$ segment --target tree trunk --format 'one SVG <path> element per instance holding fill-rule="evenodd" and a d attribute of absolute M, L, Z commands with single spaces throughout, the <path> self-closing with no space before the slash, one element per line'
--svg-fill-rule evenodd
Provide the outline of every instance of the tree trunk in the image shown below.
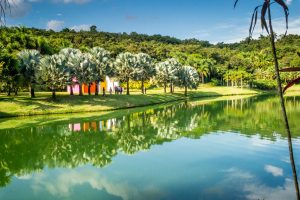
<path fill-rule="evenodd" d="M 73 96 L 74 95 L 73 86 L 74 85 L 70 85 L 70 95 Z"/>
<path fill-rule="evenodd" d="M 170 85 L 170 93 L 173 93 L 173 82 L 171 80 Z"/>
<path fill-rule="evenodd" d="M 241 89 L 243 89 L 243 78 L 241 76 Z"/>
<path fill-rule="evenodd" d="M 30 97 L 33 98 L 35 97 L 34 89 L 30 83 L 29 87 Z"/>
<path fill-rule="evenodd" d="M 204 84 L 204 74 L 202 73 L 201 72 L 202 84 Z"/>
<path fill-rule="evenodd" d="M 127 95 L 130 95 L 129 86 L 129 78 L 127 78 Z"/>
<path fill-rule="evenodd" d="M 52 99 L 56 99 L 56 92 L 54 88 L 52 90 Z"/>
<path fill-rule="evenodd" d="M 11 96 L 11 88 L 12 87 L 8 86 L 8 96 Z"/>
<path fill-rule="evenodd" d="M 167 91 L 167 85 L 165 81 L 164 86 L 164 93 L 168 92 Z"/>
<path fill-rule="evenodd" d="M 185 96 L 187 96 L 187 86 L 185 86 Z"/>
<path fill-rule="evenodd" d="M 90 97 L 91 93 L 91 83 L 89 83 L 88 86 L 88 94 Z"/>
<path fill-rule="evenodd" d="M 98 92 L 99 88 L 98 86 L 100 81 L 97 81 L 95 87 L 95 96 L 98 96 L 99 94 L 99 90 Z"/>
<path fill-rule="evenodd" d="M 141 85 L 142 94 L 145 94 L 144 81 L 144 79 L 142 79 L 142 87 Z"/>
<path fill-rule="evenodd" d="M 18 87 L 15 87 L 15 88 L 14 92 L 16 97 L 18 94 Z"/>
<path fill-rule="evenodd" d="M 83 96 L 82 85 L 83 84 L 79 84 L 79 96 Z"/>
<path fill-rule="evenodd" d="M 279 65 L 276 50 L 275 42 L 275 38 L 273 30 L 271 14 L 270 7 L 270 2 L 268 6 L 269 28 L 270 26 L 270 38 L 272 47 L 272 51 L 274 60 L 276 76 L 277 80 L 278 92 L 280 99 L 280 101 L 285 127 L 288 137 L 289 148 L 290 160 L 292 167 L 293 175 L 297 198 L 298 200 L 300 199 L 299 184 L 298 185 L 297 171 L 295 165 L 293 150 L 292 137 L 291 133 L 285 105 L 282 88 L 280 75 L 279 70 Z"/>

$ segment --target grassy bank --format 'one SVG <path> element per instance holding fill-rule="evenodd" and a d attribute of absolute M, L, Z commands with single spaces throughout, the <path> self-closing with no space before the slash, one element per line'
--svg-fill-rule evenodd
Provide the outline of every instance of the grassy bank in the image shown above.
<path fill-rule="evenodd" d="M 172 102 L 189 98 L 211 97 L 253 94 L 253 95 L 262 93 L 260 91 L 245 89 L 226 87 L 202 87 L 195 91 L 190 91 L 187 98 L 183 94 L 183 90 L 177 89 L 174 94 L 164 94 L 162 89 L 148 90 L 147 95 L 143 95 L 137 90 L 133 90 L 130 96 L 124 95 L 108 95 L 104 97 L 102 96 L 70 96 L 66 93 L 58 93 L 55 101 L 51 99 L 51 94 L 46 92 L 38 93 L 36 95 L 37 97 L 33 99 L 29 98 L 27 93 L 22 93 L 18 96 L 14 96 L 8 97 L 4 95 L 0 95 L 0 118 L 7 117 L 41 115 L 52 114 L 75 113 L 94 112 L 115 110 L 119 109 L 139 107 L 164 103 Z"/>

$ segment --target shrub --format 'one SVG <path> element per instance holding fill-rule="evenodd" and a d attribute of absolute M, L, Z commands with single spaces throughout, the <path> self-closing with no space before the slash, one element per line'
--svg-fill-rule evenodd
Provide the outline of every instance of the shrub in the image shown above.
<path fill-rule="evenodd" d="M 276 89 L 276 87 L 277 85 L 275 80 L 254 80 L 253 83 L 254 88 L 260 89 L 263 90 L 271 90 Z"/>

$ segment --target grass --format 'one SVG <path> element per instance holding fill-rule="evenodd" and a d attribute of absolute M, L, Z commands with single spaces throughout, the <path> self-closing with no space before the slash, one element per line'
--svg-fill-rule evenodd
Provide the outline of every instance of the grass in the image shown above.
<path fill-rule="evenodd" d="M 20 117 L 4 118 L 0 119 L 0 130 L 9 129 L 23 128 L 36 126 L 57 124 L 76 123 L 80 122 L 101 121 L 126 115 L 134 113 L 143 112 L 147 111 L 151 109 L 156 109 L 175 104 L 174 103 L 165 103 L 159 104 L 152 106 L 148 106 L 140 107 L 129 109 L 123 109 L 116 111 L 89 112 L 83 113 L 61 114 L 44 115 Z M 201 105 L 210 103 L 218 101 L 239 99 L 244 98 L 248 98 L 254 95 L 235 95 L 233 96 L 206 97 L 204 97 L 199 100 L 192 101 L 192 105 Z"/>
<path fill-rule="evenodd" d="M 65 92 L 58 93 L 56 101 L 51 99 L 51 93 L 45 92 L 36 93 L 37 98 L 30 99 L 27 93 L 22 93 L 18 96 L 14 96 L 8 97 L 4 94 L 0 95 L 0 118 L 22 116 L 43 115 L 54 114 L 77 113 L 108 111 L 128 108 L 132 108 L 171 102 L 193 98 L 224 96 L 255 94 L 253 95 L 262 93 L 261 91 L 228 87 L 217 87 L 201 86 L 198 90 L 190 91 L 189 90 L 188 97 L 185 97 L 183 89 L 176 89 L 174 94 L 166 93 L 165 95 L 162 89 L 148 90 L 146 95 L 142 95 L 139 90 L 132 90 L 130 96 L 124 95 L 108 95 L 104 97 L 102 96 L 69 96 L 69 94 Z M 298 88 L 292 92 L 294 93 L 299 93 L 300 87 L 296 87 Z"/>

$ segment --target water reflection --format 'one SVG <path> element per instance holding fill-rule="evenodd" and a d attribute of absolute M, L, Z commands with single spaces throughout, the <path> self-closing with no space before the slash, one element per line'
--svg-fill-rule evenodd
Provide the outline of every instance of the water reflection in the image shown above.
<path fill-rule="evenodd" d="M 283 152 L 285 141 L 286 137 L 281 121 L 277 99 L 268 97 L 256 97 L 247 99 L 236 99 L 206 104 L 199 102 L 185 102 L 178 104 L 114 117 L 110 119 L 94 118 L 87 121 L 81 120 L 70 123 L 54 123 L 49 125 L 26 128 L 0 130 L 0 185 L 7 188 L 15 176 L 20 180 L 31 179 L 34 190 L 39 191 L 46 189 L 49 194 L 56 195 L 69 196 L 75 186 L 86 184 L 97 190 L 104 190 L 110 194 L 126 199 L 138 199 L 139 195 L 151 194 L 155 197 L 171 197 L 159 188 L 168 187 L 161 182 L 162 187 L 149 186 L 140 194 L 141 188 L 133 187 L 121 181 L 117 182 L 110 182 L 116 174 L 109 176 L 101 175 L 96 169 L 110 166 L 114 158 L 122 153 L 132 155 L 152 149 L 164 144 L 174 144 L 174 149 L 168 150 L 179 159 L 183 159 L 181 163 L 174 163 L 177 170 L 170 171 L 177 173 L 183 169 L 193 171 L 193 167 L 201 167 L 200 171 L 206 171 L 212 180 L 206 180 L 208 185 L 202 185 L 205 190 L 199 190 L 204 197 L 211 197 L 216 194 L 216 188 L 210 188 L 209 183 L 218 177 L 222 177 L 217 185 L 229 185 L 238 178 L 242 184 L 243 198 L 258 199 L 265 195 L 270 194 L 265 199 L 279 199 L 274 197 L 295 197 L 289 192 L 294 190 L 292 186 L 292 177 L 287 178 L 288 167 L 284 164 L 288 160 Z M 298 98 L 290 98 L 286 100 L 291 125 L 295 138 L 299 138 L 300 130 L 297 126 L 300 112 L 300 102 Z M 271 180 L 280 180 L 282 184 L 274 187 L 263 182 L 257 182 L 256 171 L 265 176 L 272 176 Z M 181 138 L 196 139 L 201 138 L 201 146 L 195 144 L 183 145 L 175 142 Z M 142 160 L 148 170 L 158 169 L 159 172 L 163 159 L 152 163 Z M 243 165 L 258 163 L 261 161 L 261 167 L 252 171 L 243 170 Z M 199 180 L 193 179 L 199 175 L 185 173 L 187 177 L 196 182 L 205 178 L 208 175 L 200 174 Z M 227 161 L 222 159 L 223 154 L 228 157 L 234 155 L 244 161 L 238 164 L 236 158 Z M 263 157 L 279 151 L 280 148 L 280 154 L 285 156 L 281 158 Z M 186 165 L 186 159 L 191 162 L 196 162 L 199 151 L 203 162 Z M 56 170 L 62 168 L 69 170 L 53 174 L 44 172 L 50 170 Z M 166 171 L 161 180 L 172 180 L 172 175 Z M 236 155 L 239 149 L 244 149 L 246 155 Z M 190 189 L 185 189 L 191 193 L 196 185 L 190 185 Z M 222 161 L 225 166 L 211 166 Z M 192 152 L 185 154 L 187 146 Z M 85 165 L 91 165 L 97 168 L 86 168 Z M 168 155 L 162 158 L 176 159 Z M 205 154 L 211 156 L 216 160 L 211 160 Z M 212 137 L 209 141 L 205 141 L 207 137 Z M 228 133 L 236 133 L 228 137 Z M 158 162 L 158 167 L 152 164 Z M 77 167 L 84 167 L 78 171 Z M 154 178 L 158 174 L 152 174 Z M 299 149 L 300 145 L 295 145 Z M 219 175 L 214 174 L 218 171 Z M 242 138 L 251 138 L 248 140 Z"/>

